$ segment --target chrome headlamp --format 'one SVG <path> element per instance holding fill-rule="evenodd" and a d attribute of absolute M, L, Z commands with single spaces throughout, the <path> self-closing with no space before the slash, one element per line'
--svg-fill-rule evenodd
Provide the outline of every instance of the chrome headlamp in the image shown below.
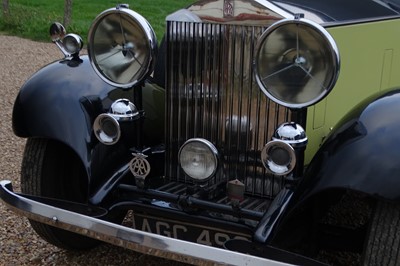
<path fill-rule="evenodd" d="M 108 113 L 104 113 L 97 116 L 94 122 L 93 127 L 94 133 L 97 139 L 102 143 L 106 145 L 112 145 L 118 142 L 121 136 L 120 122 L 131 121 L 136 119 L 139 117 L 139 113 L 136 107 L 133 103 L 126 99 L 119 99 L 112 104 L 110 109 Z"/>
<path fill-rule="evenodd" d="M 270 26 L 262 35 L 258 41 L 254 64 L 257 82 L 262 90 L 269 98 L 282 105 L 291 108 L 303 108 L 314 104 L 321 100 L 331 91 L 335 84 L 338 77 L 340 61 L 338 49 L 333 39 L 330 35 L 322 26 L 309 20 L 301 18 L 284 19 Z"/>
<path fill-rule="evenodd" d="M 179 154 L 179 159 L 180 165 L 185 173 L 195 181 L 202 182 L 206 181 L 212 177 L 213 177 L 217 170 L 218 164 L 218 153 L 216 147 L 212 143 L 207 140 L 198 138 L 193 138 L 185 142 L 180 149 Z"/>
<path fill-rule="evenodd" d="M 94 69 L 101 78 L 108 83 L 114 86 L 126 88 L 130 87 L 141 81 L 153 71 L 157 47 L 157 41 L 153 30 L 147 20 L 137 13 L 127 8 L 127 5 L 119 5 L 115 8 L 109 9 L 101 13 L 94 21 L 89 31 L 88 42 L 89 40 L 88 52 L 91 63 Z"/>

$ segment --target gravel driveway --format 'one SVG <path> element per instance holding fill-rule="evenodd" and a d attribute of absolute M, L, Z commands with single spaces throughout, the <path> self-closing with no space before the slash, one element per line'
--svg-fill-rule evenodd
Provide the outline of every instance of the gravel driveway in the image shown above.
<path fill-rule="evenodd" d="M 88 252 L 68 252 L 57 248 L 47 243 L 37 236 L 31 228 L 26 218 L 18 216 L 5 208 L 4 204 L 0 203 L 0 265 L 175 265 L 182 264 L 144 255 L 131 251 L 105 244 Z M 1 142 L 0 149 L 0 180 L 11 180 L 15 191 L 20 191 L 19 172 L 25 140 L 15 137 L 12 132 L 11 123 L 12 108 L 19 89 L 26 79 L 42 66 L 62 57 L 61 53 L 53 43 L 40 43 L 9 36 L 0 36 L 0 116 L 0 138 Z"/>

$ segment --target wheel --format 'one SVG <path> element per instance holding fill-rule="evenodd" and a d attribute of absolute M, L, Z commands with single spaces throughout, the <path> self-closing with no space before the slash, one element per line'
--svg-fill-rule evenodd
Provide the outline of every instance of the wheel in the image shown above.
<path fill-rule="evenodd" d="M 73 151 L 64 145 L 52 140 L 31 138 L 27 140 L 22 163 L 21 174 L 21 189 L 23 193 L 45 197 L 49 197 L 83 203 L 87 201 L 87 176 L 85 170 L 77 157 Z M 30 220 L 31 225 L 38 235 L 39 235 L 48 242 L 63 249 L 76 250 L 80 250 L 92 248 L 97 245 L 99 241 L 74 233 L 34 221 Z"/>
<path fill-rule="evenodd" d="M 388 266 L 393 265 L 400 265 L 400 205 L 398 204 L 379 201 L 373 213 L 372 213 L 370 229 L 367 235 L 366 243 L 363 256 L 364 261 L 363 265 L 384 265 Z"/>

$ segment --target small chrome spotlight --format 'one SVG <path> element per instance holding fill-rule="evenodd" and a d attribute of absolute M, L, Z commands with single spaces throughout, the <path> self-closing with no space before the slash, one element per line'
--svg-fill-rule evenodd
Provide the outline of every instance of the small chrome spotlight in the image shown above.
<path fill-rule="evenodd" d="M 72 33 L 70 34 L 66 34 L 66 32 L 65 28 L 62 24 L 58 22 L 54 22 L 50 27 L 49 33 L 52 40 L 62 52 L 64 54 L 65 58 L 73 56 L 73 57 L 77 56 L 82 49 L 83 47 L 83 41 L 81 37 L 81 36 Z"/>
<path fill-rule="evenodd" d="M 74 55 L 79 54 L 83 47 L 83 41 L 81 37 L 79 35 L 75 34 L 68 34 L 63 38 L 62 42 L 64 46 L 64 48 L 70 55 Z"/>
<path fill-rule="evenodd" d="M 136 120 L 139 116 L 139 113 L 136 107 L 133 103 L 126 99 L 119 99 L 112 104 L 109 112 L 101 114 L 95 119 L 93 126 L 94 133 L 98 140 L 102 143 L 106 145 L 112 145 L 118 142 L 121 136 L 121 131 L 120 122 L 124 122 Z"/>
<path fill-rule="evenodd" d="M 268 173 L 273 174 L 279 176 L 286 176 L 292 172 L 296 164 L 296 155 L 294 150 L 292 146 L 284 141 L 278 140 L 274 140 L 267 143 L 264 147 L 261 152 L 261 158 L 262 162 Z"/>

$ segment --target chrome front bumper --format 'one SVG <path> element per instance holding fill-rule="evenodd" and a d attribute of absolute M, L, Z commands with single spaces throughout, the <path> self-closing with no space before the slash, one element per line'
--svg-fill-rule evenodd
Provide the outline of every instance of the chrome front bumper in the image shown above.
<path fill-rule="evenodd" d="M 75 212 L 45 204 L 14 192 L 10 181 L 0 181 L 0 198 L 9 208 L 18 214 L 39 222 L 77 233 L 106 242 L 142 253 L 197 265 L 272 265 L 291 265 L 285 263 L 226 250 L 203 245 L 136 230 L 131 228 L 108 222 Z M 62 206 L 62 202 L 52 201 L 58 206 Z"/>

